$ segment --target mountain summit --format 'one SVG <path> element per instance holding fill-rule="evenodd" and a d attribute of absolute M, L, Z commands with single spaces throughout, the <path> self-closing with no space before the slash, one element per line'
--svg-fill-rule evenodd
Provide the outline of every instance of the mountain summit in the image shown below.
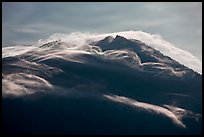
<path fill-rule="evenodd" d="M 202 76 L 196 72 L 176 61 L 145 43 L 135 39 L 128 39 L 122 36 L 118 35 L 115 37 L 110 36 L 97 40 L 93 39 L 90 43 L 81 44 L 60 40 L 47 42 L 39 46 L 17 55 L 2 58 L 2 85 L 3 107 L 3 130 L 6 134 L 11 133 L 21 134 L 26 133 L 36 134 L 40 133 L 45 134 L 135 134 L 173 134 L 196 134 L 202 132 L 202 123 L 201 119 L 202 109 Z"/>

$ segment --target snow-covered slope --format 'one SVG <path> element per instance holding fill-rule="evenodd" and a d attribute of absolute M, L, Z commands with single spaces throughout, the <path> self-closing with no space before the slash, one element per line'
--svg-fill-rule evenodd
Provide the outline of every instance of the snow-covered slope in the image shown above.
<path fill-rule="evenodd" d="M 81 133 L 92 134 L 96 133 L 101 134 L 144 134 L 149 133 L 162 134 L 161 128 L 163 128 L 167 134 L 200 134 L 202 130 L 201 122 L 202 106 L 202 75 L 196 72 L 189 67 L 184 65 L 177 60 L 150 45 L 148 45 L 143 41 L 138 40 L 136 36 L 132 39 L 128 34 L 134 35 L 130 32 L 121 32 L 116 35 L 113 32 L 110 36 L 106 34 L 102 35 L 85 35 L 80 34 L 64 35 L 54 35 L 46 40 L 40 40 L 37 46 L 27 47 L 15 47 L 3 49 L 2 68 L 2 88 L 3 102 L 5 110 L 3 111 L 4 121 L 3 127 L 6 131 L 14 133 L 53 133 L 72 134 Z M 31 115 L 39 119 L 30 119 Z M 39 114 L 39 107 L 43 111 Z M 53 124 L 50 119 L 55 120 Z M 127 36 L 117 35 L 123 34 Z M 116 129 L 124 129 L 119 131 Z M 133 32 L 135 34 L 141 33 Z M 18 125 L 19 122 L 23 124 Z"/>
<path fill-rule="evenodd" d="M 51 35 L 48 39 L 42 40 L 39 41 L 38 45 L 41 45 L 51 41 L 60 40 L 70 43 L 75 44 L 75 46 L 80 47 L 80 45 L 84 45 L 89 44 L 92 42 L 101 40 L 105 38 L 106 37 L 110 36 L 114 38 L 118 35 L 123 37 L 127 39 L 133 39 L 138 40 L 155 49 L 159 51 L 163 54 L 171 58 L 188 67 L 201 74 L 202 74 L 202 62 L 196 57 L 189 52 L 183 49 L 181 49 L 177 47 L 173 44 L 163 39 L 160 35 L 156 34 L 151 34 L 141 31 L 124 31 L 122 32 L 108 33 L 100 34 L 84 33 L 76 32 L 69 34 L 58 34 L 58 33 Z"/>

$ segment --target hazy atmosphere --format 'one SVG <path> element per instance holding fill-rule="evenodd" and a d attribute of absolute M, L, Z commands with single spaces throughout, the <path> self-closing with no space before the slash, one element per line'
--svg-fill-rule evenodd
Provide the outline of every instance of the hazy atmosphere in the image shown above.
<path fill-rule="evenodd" d="M 27 44 L 31 42 L 35 42 L 40 39 L 44 39 L 55 33 L 87 32 L 94 33 L 106 33 L 131 30 L 140 30 L 149 33 L 161 35 L 164 39 L 185 50 L 189 51 L 196 56 L 202 61 L 202 2 L 191 2 L 187 3 L 169 2 L 137 2 L 117 3 L 111 2 L 107 3 L 103 2 L 76 2 L 46 3 L 42 2 L 38 3 L 29 2 L 7 3 L 2 3 L 2 10 L 3 14 L 2 21 L 3 46 L 7 46 L 11 44 Z"/>

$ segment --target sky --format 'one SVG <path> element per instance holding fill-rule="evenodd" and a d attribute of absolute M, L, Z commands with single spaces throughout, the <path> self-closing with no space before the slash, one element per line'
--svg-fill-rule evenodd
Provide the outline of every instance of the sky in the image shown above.
<path fill-rule="evenodd" d="M 35 43 L 40 39 L 45 39 L 55 33 L 87 32 L 92 33 L 109 33 L 122 31 L 137 30 L 143 31 L 152 34 L 157 34 L 162 36 L 162 38 L 172 43 L 179 48 L 189 51 L 195 56 L 199 58 L 202 62 L 202 2 L 127 2 L 63 2 L 23 2 L 2 2 L 2 45 L 3 47 L 11 45 Z"/>

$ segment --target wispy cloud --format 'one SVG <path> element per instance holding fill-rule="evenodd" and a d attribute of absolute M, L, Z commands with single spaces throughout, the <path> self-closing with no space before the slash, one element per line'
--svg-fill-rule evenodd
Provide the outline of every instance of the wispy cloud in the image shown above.
<path fill-rule="evenodd" d="M 103 33 L 130 30 L 142 30 L 151 33 L 157 33 L 162 35 L 166 40 L 170 41 L 179 47 L 190 51 L 201 60 L 202 60 L 202 21 L 202 2 L 184 2 L 180 3 L 174 2 L 167 3 L 161 2 L 154 3 L 150 2 L 138 2 L 130 3 L 132 2 L 122 3 L 73 3 L 39 3 L 35 2 L 25 3 L 8 3 L 4 2 L 2 6 L 3 18 L 2 24 L 6 24 L 3 33 L 3 43 L 7 43 L 15 40 L 24 41 L 29 40 L 36 41 L 49 35 L 56 33 L 69 33 L 77 31 L 86 32 L 96 32 Z M 16 25 L 21 27 L 14 28 L 15 32 L 10 30 L 11 25 Z M 36 25 L 36 27 L 25 27 L 28 25 Z M 39 27 L 41 25 L 44 27 Z M 33 34 L 31 35 L 26 34 Z"/>
<path fill-rule="evenodd" d="M 4 77 L 2 81 L 2 95 L 5 96 L 21 96 L 26 95 L 33 94 L 37 92 L 44 91 L 48 91 L 52 89 L 52 85 L 49 82 L 42 78 L 38 76 L 30 74 L 22 73 L 17 73 L 15 74 L 11 74 L 4 76 L 2 77 Z"/>
<path fill-rule="evenodd" d="M 132 106 L 138 109 L 146 110 L 147 112 L 154 113 L 165 116 L 166 117 L 170 119 L 177 125 L 184 128 L 187 126 L 181 121 L 183 117 L 189 115 L 197 120 L 200 115 L 196 114 L 194 114 L 191 112 L 181 108 L 176 107 L 169 105 L 164 105 L 164 107 L 163 107 L 156 105 L 151 104 L 137 101 L 138 100 L 131 99 L 123 96 L 111 95 L 104 95 L 105 98 L 109 100 L 117 103 L 121 103 L 130 106 Z"/>
<path fill-rule="evenodd" d="M 163 39 L 161 35 L 157 34 L 151 34 L 141 31 L 122 31 L 124 32 L 106 33 L 97 34 L 89 33 L 80 33 L 80 32 L 68 34 L 57 34 L 51 35 L 48 39 L 42 40 L 40 44 L 55 40 L 59 40 L 60 39 L 66 42 L 75 44 L 79 46 L 88 44 L 92 41 L 95 41 L 100 40 L 108 36 L 116 37 L 116 35 L 119 35 L 124 37 L 128 39 L 136 39 L 141 41 L 157 50 L 158 50 L 165 55 L 166 55 L 177 61 L 182 64 L 188 67 L 201 74 L 202 74 L 202 63 L 197 57 L 193 55 L 188 51 L 181 49 L 177 47 L 173 44 Z"/>
<path fill-rule="evenodd" d="M 3 47 L 2 50 L 2 58 L 7 57 L 19 55 L 24 53 L 30 50 L 36 48 L 32 46 L 22 46 L 18 45 L 20 46 L 16 46 L 10 47 L 12 46 L 8 47 Z"/>

